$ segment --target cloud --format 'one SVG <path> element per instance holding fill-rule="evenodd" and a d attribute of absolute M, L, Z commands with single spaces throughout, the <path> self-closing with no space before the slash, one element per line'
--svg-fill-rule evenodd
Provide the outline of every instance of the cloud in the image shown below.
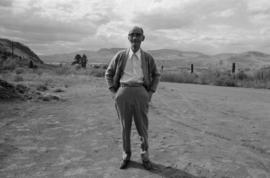
<path fill-rule="evenodd" d="M 270 25 L 270 1 L 265 0 L 261 0 L 253 1 L 249 0 L 247 4 L 247 11 L 250 18 L 250 21 L 257 26 L 259 25 L 260 26 Z"/>
<path fill-rule="evenodd" d="M 1 22 L 2 28 L 3 29 L 8 32 L 17 32 L 16 34 L 20 35 L 22 37 L 26 37 L 30 39 L 34 40 L 38 38 L 48 41 L 46 39 L 53 41 L 64 40 L 70 40 L 72 35 L 76 38 L 80 37 L 81 38 L 85 35 L 92 35 L 96 33 L 96 31 L 97 27 L 95 25 L 91 24 L 84 23 L 81 21 L 77 21 L 72 23 L 68 22 L 60 22 L 47 19 L 43 18 L 34 18 L 28 15 L 24 17 L 26 18 L 11 17 L 7 19 L 8 18 L 2 17 L 0 18 Z"/>
<path fill-rule="evenodd" d="M 170 29 L 189 28 L 193 28 L 198 26 L 203 27 L 207 26 L 209 23 L 217 21 L 221 18 L 232 18 L 229 20 L 227 19 L 228 22 L 233 19 L 233 16 L 237 14 L 235 12 L 240 7 L 244 5 L 244 1 L 239 1 L 235 2 L 234 0 L 221 1 L 213 0 L 206 0 L 202 1 L 198 0 L 185 0 L 181 1 L 162 1 L 154 4 L 149 8 L 145 7 L 146 11 L 136 11 L 136 12 L 132 19 L 135 23 L 139 23 L 152 29 Z"/>
<path fill-rule="evenodd" d="M 12 0 L 1 0 L 0 3 L 0 7 L 11 7 L 12 5 Z"/>
<path fill-rule="evenodd" d="M 106 0 L 102 1 L 98 0 L 30 0 L 0 0 L 0 22 L 1 20 L 0 32 L 1 36 L 29 44 L 40 53 L 50 53 L 54 52 L 58 53 L 67 50 L 87 48 L 96 49 L 106 47 L 125 47 L 129 45 L 127 38 L 127 33 L 130 28 L 135 25 L 139 25 L 144 28 L 146 39 L 142 46 L 149 49 L 164 48 L 173 48 L 189 50 L 189 49 L 209 52 L 227 50 L 237 50 L 235 46 L 243 45 L 240 49 L 256 48 L 261 47 L 264 51 L 267 47 L 262 44 L 267 44 L 268 40 L 270 25 L 270 0 L 228 0 L 224 1 L 214 0 L 180 0 L 176 1 L 168 0 L 151 0 L 147 1 L 143 0 L 130 1 L 126 0 Z"/>
<path fill-rule="evenodd" d="M 0 17 L 1 25 L 0 30 L 2 35 L 7 38 L 16 39 L 22 42 L 27 42 L 28 44 L 45 45 L 51 43 L 51 44 L 62 43 L 78 43 L 83 39 L 96 34 L 98 29 L 103 23 L 104 25 L 110 21 L 110 17 L 104 9 L 109 7 L 98 5 L 96 1 L 91 1 L 91 3 L 84 4 L 83 1 L 79 1 L 65 0 L 67 1 L 60 0 L 56 2 L 49 0 L 34 1 L 32 0 L 14 0 L 12 8 L 5 10 L 5 13 L 0 13 Z M 91 8 L 87 7 L 89 4 Z"/>
<path fill-rule="evenodd" d="M 144 26 L 147 26 L 148 28 L 157 30 L 158 29 L 171 29 L 182 28 L 190 25 L 193 23 L 193 19 L 192 16 L 188 16 L 188 15 L 183 13 L 167 12 L 162 13 L 158 12 L 154 12 L 156 13 L 144 14 L 140 14 L 135 17 L 134 20 L 135 23 L 140 23 Z"/>

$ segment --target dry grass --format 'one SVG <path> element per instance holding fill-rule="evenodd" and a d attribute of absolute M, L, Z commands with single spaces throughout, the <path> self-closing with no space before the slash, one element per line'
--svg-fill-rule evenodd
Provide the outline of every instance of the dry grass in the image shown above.
<path fill-rule="evenodd" d="M 233 74 L 229 71 L 207 70 L 196 73 L 192 73 L 192 74 L 187 71 L 164 71 L 162 74 L 161 81 L 171 82 L 184 83 L 202 84 L 211 85 L 223 86 L 238 87 L 259 88 L 263 88 L 270 89 L 270 69 L 258 69 L 260 70 L 246 72 L 242 71 L 237 72 L 239 73 Z"/>
<path fill-rule="evenodd" d="M 5 70 L 1 70 L 0 75 L 0 79 L 16 84 L 18 83 L 34 89 L 40 88 L 38 89 L 42 90 L 45 88 L 47 89 L 43 91 L 55 90 L 57 88 L 66 88 L 75 85 L 79 84 L 90 83 L 94 78 L 99 77 L 104 77 L 105 69 L 99 68 L 86 68 L 88 69 L 77 68 L 74 66 L 51 66 L 47 65 L 36 69 L 32 69 L 19 67 L 12 69 Z"/>
<path fill-rule="evenodd" d="M 36 69 L 31 69 L 19 67 L 6 70 L 2 70 L 0 74 L 0 78 L 9 81 L 22 83 L 36 87 L 42 85 L 48 87 L 67 87 L 77 83 L 78 80 L 84 82 L 88 82 L 90 78 L 97 77 L 104 77 L 105 69 L 103 68 L 88 68 L 84 69 L 73 66 L 68 65 L 60 66 L 51 66 L 47 65 Z M 258 70 L 254 71 L 251 70 L 247 71 L 241 71 L 233 75 L 230 71 L 209 70 L 197 71 L 191 74 L 188 70 L 174 71 L 164 71 L 162 74 L 161 81 L 181 83 L 188 83 L 208 85 L 239 87 L 259 88 L 263 88 L 270 89 L 270 69 L 268 68 Z"/>
<path fill-rule="evenodd" d="M 58 67 L 54 70 L 55 74 L 60 75 L 71 75 L 69 74 L 78 75 L 86 75 L 98 77 L 103 77 L 105 72 L 105 69 L 103 68 L 84 68 L 86 69 L 79 67 L 81 66 L 77 66 L 63 65 L 65 66 L 60 66 Z"/>

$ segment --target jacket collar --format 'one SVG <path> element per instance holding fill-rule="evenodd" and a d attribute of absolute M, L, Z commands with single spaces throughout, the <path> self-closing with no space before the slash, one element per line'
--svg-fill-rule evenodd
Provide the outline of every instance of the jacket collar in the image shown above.
<path fill-rule="evenodd" d="M 148 71 L 147 71 L 148 69 L 146 64 L 145 53 L 142 49 L 140 49 L 141 55 L 141 65 L 143 73 L 143 76 L 147 76 Z M 123 64 L 122 73 L 125 69 L 127 60 L 129 56 L 128 57 L 129 53 L 129 47 L 127 50 L 126 48 L 125 55 L 123 62 Z"/>
<path fill-rule="evenodd" d="M 141 58 L 141 51 L 143 50 L 139 49 L 135 54 L 131 49 L 132 48 L 129 48 L 128 57 L 131 58 L 134 53 L 140 60 Z"/>

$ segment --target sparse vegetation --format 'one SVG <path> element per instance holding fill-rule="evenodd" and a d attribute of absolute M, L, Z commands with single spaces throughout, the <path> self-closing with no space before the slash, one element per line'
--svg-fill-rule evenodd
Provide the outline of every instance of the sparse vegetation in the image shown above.
<path fill-rule="evenodd" d="M 24 69 L 22 68 L 17 68 L 15 71 L 16 74 L 20 74 L 24 73 Z"/>
<path fill-rule="evenodd" d="M 78 75 L 88 75 L 96 77 L 103 77 L 106 69 L 102 68 L 97 68 L 91 67 L 83 69 L 80 65 L 69 66 L 71 65 L 63 65 L 58 67 L 54 70 L 57 75 L 71 75 L 69 74 Z"/>
<path fill-rule="evenodd" d="M 190 73 L 186 70 L 182 71 L 175 71 L 171 72 L 165 71 L 162 74 L 161 81 L 172 82 L 183 83 L 204 84 L 221 86 L 240 87 L 265 88 L 270 89 L 270 68 L 264 68 L 254 71 L 246 70 L 246 72 L 242 70 L 235 74 L 233 74 L 229 71 L 206 70 L 201 72 L 195 73 Z"/>
<path fill-rule="evenodd" d="M 102 68 L 97 69 L 93 68 L 90 72 L 90 75 L 97 77 L 104 77 L 105 73 L 105 70 Z"/>
<path fill-rule="evenodd" d="M 2 70 L 9 70 L 13 71 L 17 66 L 17 65 L 16 61 L 12 60 L 6 60 L 4 64 L 3 62 L 1 69 L 2 67 Z"/>
<path fill-rule="evenodd" d="M 47 85 L 41 84 L 42 85 L 38 85 L 36 89 L 39 91 L 44 91 L 48 90 L 48 89 Z"/>
<path fill-rule="evenodd" d="M 198 79 L 196 74 L 191 74 L 185 71 L 181 71 L 179 72 L 166 72 L 162 74 L 162 76 L 161 80 L 164 81 L 168 82 L 185 83 L 196 83 Z"/>
<path fill-rule="evenodd" d="M 16 82 L 20 82 L 24 80 L 22 76 L 20 75 L 15 75 L 14 80 Z"/>

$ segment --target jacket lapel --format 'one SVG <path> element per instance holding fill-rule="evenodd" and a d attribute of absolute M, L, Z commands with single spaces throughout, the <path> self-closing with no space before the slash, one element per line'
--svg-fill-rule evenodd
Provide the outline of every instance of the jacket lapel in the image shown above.
<path fill-rule="evenodd" d="M 143 50 L 141 50 L 141 63 L 142 67 L 141 65 L 142 69 L 144 78 L 145 81 L 145 77 L 147 76 L 147 64 L 146 66 L 147 62 L 146 64 L 145 54 Z"/>
<path fill-rule="evenodd" d="M 122 66 L 123 64 L 122 70 L 123 68 L 122 73 L 125 69 L 128 57 L 129 49 L 126 49 L 125 53 L 125 57 L 123 59 L 123 63 Z"/>

